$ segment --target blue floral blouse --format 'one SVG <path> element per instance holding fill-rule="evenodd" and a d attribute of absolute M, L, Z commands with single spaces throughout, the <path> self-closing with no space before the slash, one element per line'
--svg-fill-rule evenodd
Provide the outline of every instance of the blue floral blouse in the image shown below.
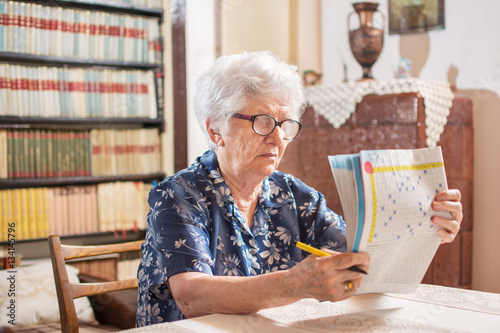
<path fill-rule="evenodd" d="M 147 230 L 145 242 L 142 246 L 142 259 L 138 269 L 139 291 L 136 322 L 137 326 L 177 320 L 185 318 L 173 299 L 165 283 L 168 278 L 175 274 L 188 271 L 201 272 L 211 275 L 238 276 L 249 276 L 289 269 L 307 255 L 291 244 L 294 239 L 316 247 L 327 247 L 339 251 L 346 251 L 345 226 L 342 218 L 327 208 L 325 199 L 322 194 L 290 175 L 277 171 L 265 179 L 250 229 L 234 202 L 228 187 L 219 171 L 216 154 L 209 150 L 188 168 L 164 180 L 152 189 L 149 196 L 150 211 L 147 218 Z"/>

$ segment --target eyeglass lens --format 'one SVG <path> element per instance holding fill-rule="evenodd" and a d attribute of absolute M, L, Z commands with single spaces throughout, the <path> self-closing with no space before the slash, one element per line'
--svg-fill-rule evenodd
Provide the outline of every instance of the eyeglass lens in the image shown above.
<path fill-rule="evenodd" d="M 276 120 L 270 116 L 266 115 L 259 115 L 254 118 L 253 124 L 253 128 L 256 133 L 265 136 L 271 134 L 275 128 L 277 124 Z M 283 139 L 291 139 L 295 137 L 298 133 L 300 129 L 300 125 L 296 120 L 286 119 L 281 124 L 281 128 L 285 134 Z"/>

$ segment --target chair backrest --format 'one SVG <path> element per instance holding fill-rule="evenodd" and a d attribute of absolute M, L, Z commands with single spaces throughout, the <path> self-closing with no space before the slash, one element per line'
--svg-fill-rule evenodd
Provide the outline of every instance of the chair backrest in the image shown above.
<path fill-rule="evenodd" d="M 59 236 L 55 235 L 51 235 L 48 239 L 59 306 L 62 333 L 75 333 L 79 332 L 78 324 L 74 300 L 75 298 L 95 295 L 117 290 L 136 288 L 138 283 L 136 278 L 126 280 L 97 283 L 71 283 L 68 278 L 66 267 L 66 261 L 72 259 L 96 256 L 99 255 L 135 251 L 139 250 L 143 240 L 137 241 L 104 245 L 78 246 L 61 244 Z"/>

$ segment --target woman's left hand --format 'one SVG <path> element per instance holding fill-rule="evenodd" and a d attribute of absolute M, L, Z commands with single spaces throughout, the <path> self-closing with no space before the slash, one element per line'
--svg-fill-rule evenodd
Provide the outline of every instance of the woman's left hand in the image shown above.
<path fill-rule="evenodd" d="M 437 194 L 434 201 L 432 203 L 432 208 L 436 211 L 445 211 L 451 213 L 451 219 L 444 218 L 439 216 L 433 216 L 432 221 L 435 225 L 441 227 L 438 233 L 441 238 L 441 244 L 452 242 L 458 234 L 463 217 L 461 198 L 461 194 L 459 190 L 453 189 L 451 190 L 446 190 Z"/>

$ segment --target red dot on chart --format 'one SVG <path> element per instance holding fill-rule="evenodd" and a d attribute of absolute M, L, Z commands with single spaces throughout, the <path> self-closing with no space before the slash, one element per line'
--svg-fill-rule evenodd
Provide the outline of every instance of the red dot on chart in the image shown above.
<path fill-rule="evenodd" d="M 371 163 L 372 162 L 367 161 L 366 163 L 365 161 L 364 167 L 365 171 L 370 174 L 373 174 L 373 167 Z"/>

